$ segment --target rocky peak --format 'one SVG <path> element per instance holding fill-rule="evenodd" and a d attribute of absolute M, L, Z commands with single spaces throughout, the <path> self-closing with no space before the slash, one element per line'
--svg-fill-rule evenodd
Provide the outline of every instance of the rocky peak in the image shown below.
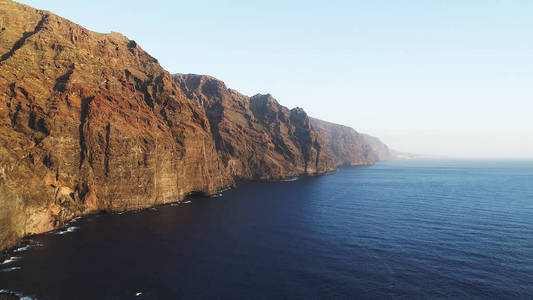
<path fill-rule="evenodd" d="M 250 98 L 250 108 L 256 118 L 267 124 L 272 124 L 279 120 L 286 122 L 288 119 L 290 114 L 288 109 L 282 106 L 269 94 L 256 94 Z"/>
<path fill-rule="evenodd" d="M 301 108 L 300 107 L 296 107 L 296 108 L 291 109 L 290 114 L 291 121 L 296 124 L 310 131 L 312 130 L 311 122 L 309 117 L 305 111 Z"/>
<path fill-rule="evenodd" d="M 174 79 L 180 86 L 183 91 L 185 91 L 188 96 L 192 97 L 197 96 L 205 101 L 207 99 L 228 97 L 229 91 L 226 86 L 223 82 L 213 77 L 204 75 L 188 74 L 174 74 Z"/>

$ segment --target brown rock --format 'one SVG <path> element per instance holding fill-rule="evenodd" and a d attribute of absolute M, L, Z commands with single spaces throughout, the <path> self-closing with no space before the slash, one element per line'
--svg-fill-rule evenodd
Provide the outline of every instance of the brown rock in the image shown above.
<path fill-rule="evenodd" d="M 332 156 L 327 146 L 312 128 L 310 119 L 302 109 L 298 108 L 290 110 L 280 104 L 270 95 L 256 95 L 250 98 L 226 87 L 223 82 L 209 76 L 177 74 L 173 77 L 190 99 L 205 109 L 216 144 L 217 149 L 225 166 L 234 177 L 242 179 L 277 179 L 302 175 L 311 175 L 334 171 L 335 167 Z"/>
<path fill-rule="evenodd" d="M 134 42 L 119 34 L 100 34 L 92 32 L 58 16 L 9 1 L 0 1 L 0 21 L 5 28 L 0 35 L 0 204 L 0 249 L 14 245 L 23 235 L 48 231 L 79 215 L 98 210 L 119 210 L 136 209 L 179 200 L 193 192 L 212 193 L 233 183 L 216 150 L 209 123 L 203 110 L 184 95 L 170 74 Z"/>

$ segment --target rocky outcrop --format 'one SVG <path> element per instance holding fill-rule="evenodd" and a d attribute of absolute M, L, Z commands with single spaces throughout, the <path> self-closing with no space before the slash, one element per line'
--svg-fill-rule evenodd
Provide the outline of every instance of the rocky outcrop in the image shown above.
<path fill-rule="evenodd" d="M 246 179 L 276 179 L 294 176 L 319 174 L 335 170 L 335 164 L 332 156 L 327 146 L 317 132 L 312 129 L 310 118 L 302 109 L 297 108 L 290 110 L 280 104 L 270 95 L 256 95 L 252 97 L 248 97 L 226 87 L 223 82 L 209 76 L 176 74 L 174 78 L 186 95 L 201 107 L 205 108 L 217 149 L 225 166 L 230 174 L 237 178 Z"/>
<path fill-rule="evenodd" d="M 374 164 L 375 159 L 375 155 L 372 148 L 367 143 L 364 137 L 352 128 L 347 126 L 340 125 L 317 119 L 311 118 L 312 122 L 313 128 L 319 132 L 329 147 L 335 158 L 337 166 L 346 166 L 369 165 Z"/>

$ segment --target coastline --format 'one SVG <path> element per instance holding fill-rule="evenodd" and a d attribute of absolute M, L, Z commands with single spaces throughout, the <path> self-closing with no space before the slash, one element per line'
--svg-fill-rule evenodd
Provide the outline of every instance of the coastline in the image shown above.
<path fill-rule="evenodd" d="M 174 205 L 189 201 L 195 197 L 219 197 L 226 190 L 238 188 L 239 185 L 249 182 L 264 182 L 266 183 L 273 182 L 292 181 L 307 177 L 313 177 L 336 173 L 339 168 L 349 167 L 372 166 L 370 165 L 353 165 L 351 166 L 339 166 L 333 170 L 317 173 L 303 173 L 295 176 L 291 175 L 283 176 L 279 178 L 259 179 L 241 179 L 235 178 L 231 184 L 222 187 L 213 192 L 191 192 L 176 201 L 156 203 L 151 205 L 147 202 L 144 202 L 148 205 L 130 206 L 125 209 L 106 209 L 87 211 L 88 213 L 78 214 L 66 219 L 59 225 L 51 229 L 46 230 L 25 235 L 17 240 L 15 243 L 4 247 L 0 247 L 0 260 L 3 261 L 8 258 L 17 249 L 31 245 L 32 241 L 31 238 L 37 236 L 44 235 L 68 228 L 70 223 L 81 218 L 84 218 L 88 216 L 102 214 L 115 214 L 119 215 L 128 212 L 142 211 L 162 207 Z"/>
<path fill-rule="evenodd" d="M 95 34 L 83 27 L 52 13 L 9 1 L 0 1 L 0 15 L 9 16 L 1 38 L 5 45 L 16 45 L 16 51 L 7 56 L 0 66 L 3 76 L 0 91 L 7 96 L 0 101 L 4 125 L 0 129 L 0 207 L 0 250 L 16 247 L 22 238 L 57 230 L 74 218 L 102 211 L 112 212 L 136 210 L 182 201 L 190 194 L 215 195 L 220 190 L 234 185 L 240 178 L 269 181 L 302 176 L 314 176 L 334 172 L 340 164 L 356 162 L 371 163 L 374 159 L 374 150 L 353 128 L 313 119 L 300 107 L 290 109 L 282 105 L 270 94 L 257 94 L 250 97 L 228 88 L 223 81 L 207 75 L 171 74 L 136 42 L 118 33 Z M 28 27 L 35 28 L 34 33 L 18 40 Z M 30 80 L 20 80 L 19 74 L 38 74 Z M 60 66 L 53 58 L 59 55 L 65 58 Z M 55 64 L 56 68 L 47 68 L 46 76 L 41 66 Z M 339 145 L 341 151 L 333 151 L 332 145 Z M 327 125 L 313 127 L 313 122 Z"/>

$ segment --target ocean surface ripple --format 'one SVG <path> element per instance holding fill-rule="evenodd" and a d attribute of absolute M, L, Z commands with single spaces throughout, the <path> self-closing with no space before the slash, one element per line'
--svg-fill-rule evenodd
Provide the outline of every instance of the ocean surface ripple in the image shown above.
<path fill-rule="evenodd" d="M 199 299 L 355 299 L 423 298 L 524 299 L 533 297 L 533 161 L 466 161 L 397 161 L 380 163 L 371 167 L 345 168 L 334 174 L 288 181 L 265 183 L 248 183 L 222 193 L 219 197 L 194 198 L 186 205 L 171 205 L 137 213 L 94 215 L 77 220 L 76 226 L 34 238 L 39 247 L 21 248 L 0 265 L 0 290 L 13 291 L 41 299 L 159 299 L 176 298 Z"/>

